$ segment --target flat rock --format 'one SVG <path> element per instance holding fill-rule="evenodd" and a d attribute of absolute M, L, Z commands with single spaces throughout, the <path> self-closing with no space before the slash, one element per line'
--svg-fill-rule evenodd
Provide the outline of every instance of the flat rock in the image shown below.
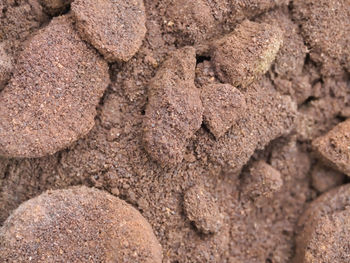
<path fill-rule="evenodd" d="M 163 64 L 149 84 L 148 105 L 147 105 L 143 122 L 145 147 L 150 156 L 161 164 L 175 164 L 182 161 L 188 141 L 201 126 L 203 109 L 199 91 L 194 84 L 196 60 L 195 49 L 190 47 L 186 47 L 172 53 L 169 57 Z"/>
<path fill-rule="evenodd" d="M 68 146 L 73 142 L 88 133 L 93 126 L 97 106 L 102 95 L 109 82 L 108 65 L 99 55 L 84 42 L 80 38 L 73 28 L 69 17 L 64 16 L 53 19 L 49 25 L 41 30 L 25 44 L 23 52 L 19 56 L 15 71 L 9 83 L 0 94 L 0 155 L 8 157 L 39 157 L 52 154 Z"/>
<path fill-rule="evenodd" d="M 265 23 L 257 23 L 246 20 L 237 26 L 233 32 L 216 41 L 214 41 L 211 48 L 212 60 L 218 78 L 223 82 L 232 84 L 234 86 L 239 86 L 246 87 L 268 71 L 278 52 L 283 42 L 283 33 L 277 26 L 273 26 Z"/>
<path fill-rule="evenodd" d="M 121 1 L 107 0 L 77 0 L 72 3 L 71 8 L 74 17 L 76 21 L 76 26 L 82 38 L 94 46 L 109 62 L 122 61 L 128 61 L 137 52 L 141 45 L 146 33 L 146 17 L 144 4 L 142 0 Z"/>
<path fill-rule="evenodd" d="M 313 147 L 321 158 L 323 160 L 331 166 L 335 168 L 341 172 L 346 174 L 350 177 L 350 118 L 335 127 L 325 135 L 317 138 L 312 142 Z"/>
<path fill-rule="evenodd" d="M 227 130 L 232 126 L 234 122 L 238 120 L 244 110 L 246 106 L 245 99 L 242 93 L 236 88 L 228 84 L 212 84 L 203 87 L 201 94 L 202 101 L 204 110 L 203 116 L 204 122 L 217 139 L 226 133 Z"/>

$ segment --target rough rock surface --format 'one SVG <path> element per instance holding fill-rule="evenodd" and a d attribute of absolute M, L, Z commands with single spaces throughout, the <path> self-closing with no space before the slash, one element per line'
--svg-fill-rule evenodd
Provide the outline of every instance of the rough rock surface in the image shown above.
<path fill-rule="evenodd" d="M 109 62 L 122 61 L 128 61 L 138 50 L 141 45 L 146 33 L 146 25 L 145 27 L 146 17 L 143 0 L 122 1 L 106 0 L 98 0 L 94 1 L 88 0 L 77 0 L 72 3 L 71 8 L 74 17 L 76 21 L 76 25 L 82 38 L 94 46 Z"/>
<path fill-rule="evenodd" d="M 217 139 L 224 135 L 229 128 L 233 125 L 233 123 L 239 119 L 245 110 L 246 106 L 245 98 L 241 92 L 236 88 L 228 84 L 210 84 L 212 85 L 207 85 L 202 88 L 201 95 L 204 111 L 203 116 L 204 122 Z"/>
<path fill-rule="evenodd" d="M 93 126 L 97 106 L 101 97 L 109 82 L 108 65 L 97 53 L 82 41 L 72 27 L 69 17 L 57 17 L 46 27 L 41 30 L 32 38 L 26 44 L 18 59 L 14 73 L 6 88 L 0 94 L 0 155 L 11 157 L 39 157 L 54 153 L 68 146 L 73 142 L 88 133 Z"/>
<path fill-rule="evenodd" d="M 330 165 L 335 168 L 341 172 L 346 174 L 350 177 L 350 120 L 346 120 L 335 127 L 325 135 L 315 139 L 312 144 L 318 155 Z"/>
<path fill-rule="evenodd" d="M 187 190 L 184 196 L 184 209 L 187 217 L 190 221 L 194 223 L 197 229 L 201 232 L 205 234 L 214 234 L 218 232 L 222 226 L 222 221 L 223 219 L 218 207 L 213 196 L 209 193 L 201 186 L 196 185 Z"/>
<path fill-rule="evenodd" d="M 125 202 L 105 192 L 96 189 L 84 187 L 74 187 L 66 190 L 49 191 L 20 205 L 11 215 L 0 229 L 0 261 L 5 262 L 83 262 L 127 262 L 162 263 L 162 251 L 150 225 L 138 211 Z"/>
<path fill-rule="evenodd" d="M 322 0 L 318 1 L 308 0 L 297 0 L 293 2 L 294 17 L 299 24 L 300 22 L 302 34 L 310 48 L 310 57 L 316 62 L 323 64 L 323 68 L 322 73 L 325 75 L 337 75 L 342 74 L 342 68 L 346 68 L 349 72 L 350 68 L 350 48 L 348 43 L 350 42 L 350 0 Z"/>
<path fill-rule="evenodd" d="M 152 158 L 157 161 L 162 165 L 167 164 L 175 164 L 182 161 L 187 142 L 201 126 L 203 109 L 200 97 L 200 91 L 195 87 L 194 83 L 196 59 L 195 56 L 195 49 L 190 47 L 185 47 L 173 53 L 163 64 L 151 81 L 149 88 L 148 102 L 145 113 L 144 122 L 144 136 L 145 148 Z"/>
<path fill-rule="evenodd" d="M 245 87 L 249 85 L 268 71 L 278 52 L 283 42 L 283 33 L 277 26 L 273 26 L 265 23 L 257 23 L 246 20 L 236 27 L 234 31 L 213 43 L 211 48 L 212 60 L 217 75 L 220 80 L 226 83 L 230 83 L 234 86 L 240 86 Z"/>
<path fill-rule="evenodd" d="M 349 185 L 344 185 L 327 192 L 312 202 L 301 217 L 298 223 L 298 235 L 296 239 L 297 248 L 296 249 L 296 255 L 293 262 L 297 263 L 328 262 L 347 262 L 350 260 L 349 239 L 349 234 L 350 225 L 349 216 L 350 212 L 348 207 L 350 203 L 349 200 L 350 189 Z"/>

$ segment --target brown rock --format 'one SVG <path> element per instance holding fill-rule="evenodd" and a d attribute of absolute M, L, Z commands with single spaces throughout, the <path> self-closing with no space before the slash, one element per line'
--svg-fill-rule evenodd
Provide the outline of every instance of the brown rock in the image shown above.
<path fill-rule="evenodd" d="M 162 251 L 150 225 L 138 211 L 123 201 L 105 192 L 96 189 L 83 187 L 75 187 L 65 190 L 48 191 L 20 205 L 5 222 L 0 231 L 0 261 L 5 262 L 83 262 L 138 262 L 153 263 L 162 262 Z"/>
<path fill-rule="evenodd" d="M 76 25 L 80 34 L 84 39 L 95 47 L 109 62 L 122 61 L 128 61 L 138 50 L 141 45 L 146 33 L 146 28 L 145 24 L 146 20 L 145 8 L 142 0 L 123 1 L 103 0 L 92 1 L 90 0 L 77 0 L 72 3 L 71 8 L 72 12 L 77 24 Z"/>
<path fill-rule="evenodd" d="M 298 0 L 293 2 L 294 10 L 294 17 L 301 26 L 302 34 L 310 48 L 310 57 L 317 62 L 323 64 L 323 74 L 328 75 L 337 75 L 342 73 L 342 68 L 344 67 L 350 70 L 350 47 L 348 43 L 350 42 L 350 0 L 322 0 L 318 1 L 308 0 Z"/>
<path fill-rule="evenodd" d="M 322 193 L 342 184 L 343 183 L 345 179 L 345 175 L 336 171 L 332 169 L 327 168 L 320 164 L 316 164 L 313 168 L 311 172 L 312 185 L 317 191 Z"/>
<path fill-rule="evenodd" d="M 264 201 L 266 199 L 272 198 L 275 193 L 281 190 L 283 184 L 283 180 L 279 171 L 274 168 L 265 162 L 263 161 L 256 161 L 252 166 L 250 170 L 250 176 L 245 179 L 242 192 L 256 202 Z"/>
<path fill-rule="evenodd" d="M 239 119 L 245 109 L 246 105 L 244 96 L 239 90 L 232 86 L 228 84 L 211 84 L 203 87 L 201 95 L 204 110 L 203 117 L 205 123 L 216 138 L 220 138 L 221 136 L 225 134 L 228 129 L 231 128 L 232 124 Z"/>
<path fill-rule="evenodd" d="M 74 31 L 69 18 L 65 17 L 54 18 L 50 24 L 38 32 L 25 46 L 23 51 L 20 55 L 13 76 L 6 87 L 0 94 L 0 155 L 11 157 L 39 157 L 52 154 L 66 147 L 90 131 L 94 124 L 94 119 L 98 102 L 109 82 L 108 65 L 95 51 L 87 46 Z"/>
<path fill-rule="evenodd" d="M 221 165 L 229 168 L 238 173 L 241 169 L 249 160 L 253 154 L 257 149 L 262 149 L 271 141 L 279 137 L 290 133 L 294 126 L 296 118 L 296 105 L 289 96 L 282 96 L 272 87 L 271 82 L 264 78 L 259 83 L 255 83 L 248 87 L 246 91 L 242 91 L 246 100 L 246 109 L 239 120 L 235 122 L 226 134 L 217 140 L 213 140 L 207 137 L 201 139 L 198 143 L 199 151 L 205 150 L 212 161 Z"/>
<path fill-rule="evenodd" d="M 5 86 L 10 78 L 12 70 L 13 70 L 13 60 L 11 56 L 11 55 L 8 54 L 5 49 L 4 43 L 0 43 L 0 90 Z"/>
<path fill-rule="evenodd" d="M 212 61 L 217 75 L 222 82 L 233 84 L 231 85 L 246 87 L 261 76 L 265 74 L 269 69 L 276 56 L 283 41 L 283 35 L 281 30 L 277 27 L 262 23 L 261 24 L 245 20 L 231 33 L 216 41 L 212 45 Z"/>
<path fill-rule="evenodd" d="M 184 209 L 187 217 L 190 221 L 194 223 L 197 229 L 201 232 L 205 234 L 210 234 L 217 233 L 220 229 L 222 225 L 222 218 L 218 207 L 213 196 L 202 187 L 197 185 L 187 190 L 184 196 Z"/>
<path fill-rule="evenodd" d="M 336 188 L 322 195 L 310 204 L 298 222 L 298 234 L 296 240 L 296 255 L 293 262 L 298 263 L 329 262 L 349 262 L 350 258 L 349 241 L 350 218 L 349 201 L 350 189 L 349 185 L 346 185 Z"/>
<path fill-rule="evenodd" d="M 65 11 L 69 6 L 73 0 L 39 0 L 45 9 L 45 11 L 51 15 L 56 15 L 61 13 Z"/>
<path fill-rule="evenodd" d="M 346 174 L 350 177 L 350 120 L 346 120 L 335 127 L 325 135 L 318 138 L 313 141 L 312 144 L 317 153 L 326 163 L 335 168 L 341 172 Z"/>
<path fill-rule="evenodd" d="M 174 52 L 163 64 L 149 85 L 148 105 L 147 105 L 143 122 L 145 147 L 150 156 L 162 165 L 179 163 L 183 158 L 187 142 L 201 126 L 203 110 L 199 91 L 194 84 L 196 58 L 194 49 L 190 47 L 186 47 Z"/>
<path fill-rule="evenodd" d="M 167 27 L 174 32 L 181 35 L 185 40 L 191 40 L 194 42 L 199 42 L 204 39 L 213 34 L 215 29 L 216 22 L 212 11 L 209 4 L 207 0 L 194 0 L 190 1 L 186 0 L 180 0 L 176 1 L 170 1 L 169 6 L 166 11 L 166 16 L 168 20 L 166 24 Z"/>

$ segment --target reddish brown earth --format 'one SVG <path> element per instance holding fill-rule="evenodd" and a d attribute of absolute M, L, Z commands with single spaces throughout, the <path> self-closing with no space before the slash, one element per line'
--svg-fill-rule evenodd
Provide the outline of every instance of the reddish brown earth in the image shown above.
<path fill-rule="evenodd" d="M 28 257 L 48 254 L 74 261 L 74 251 L 90 258 L 90 262 L 101 262 L 101 258 L 121 245 L 115 236 L 92 232 L 93 226 L 108 221 L 106 225 L 113 234 L 118 232 L 118 223 L 109 225 L 115 206 L 105 207 L 108 202 L 122 204 L 147 228 L 136 235 L 150 237 L 154 241 L 134 243 L 127 238 L 124 262 L 147 259 L 147 255 L 156 255 L 149 262 L 160 262 L 160 248 L 151 244 L 161 244 L 162 262 L 241 262 L 245 263 L 320 262 L 349 262 L 349 256 L 349 179 L 350 113 L 349 42 L 350 4 L 348 0 L 337 1 L 207 0 L 186 1 L 164 0 L 127 1 L 125 5 L 113 0 L 86 1 L 8 0 L 0 2 L 0 215 L 1 233 L 14 230 L 23 235 L 32 226 L 39 237 L 32 244 L 33 236 L 22 239 L 9 235 L 15 243 L 0 252 L 0 261 L 19 262 L 15 257 L 24 251 Z M 84 188 L 81 199 L 72 196 L 72 190 L 51 191 L 55 189 L 66 189 L 75 185 L 94 187 L 107 192 Z M 75 248 L 62 253 L 52 245 L 51 237 L 59 238 L 63 248 Z M 55 222 L 37 219 L 44 210 L 53 218 L 61 218 Z M 25 208 L 30 204 L 40 208 L 29 213 Z M 98 242 L 87 243 L 86 236 L 97 237 Z M 116 213 L 114 220 L 121 222 L 124 213 Z M 72 227 L 78 234 L 66 235 Z M 45 227 L 55 230 L 43 235 Z M 27 214 L 19 219 L 18 210 Z M 45 248 L 45 252 L 38 253 L 37 247 Z M 130 226 L 129 231 L 136 231 L 138 227 Z"/>

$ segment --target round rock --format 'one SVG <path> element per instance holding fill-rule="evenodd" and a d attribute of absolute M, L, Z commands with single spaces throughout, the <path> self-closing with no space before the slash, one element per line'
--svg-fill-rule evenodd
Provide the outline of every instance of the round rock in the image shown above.
<path fill-rule="evenodd" d="M 84 39 L 95 47 L 105 58 L 108 62 L 123 61 L 128 61 L 138 50 L 141 45 L 146 33 L 146 19 L 145 8 L 142 0 L 121 1 L 109 0 L 76 0 L 71 4 L 71 9 L 76 21 L 76 25 L 79 32 Z"/>
<path fill-rule="evenodd" d="M 24 49 L 18 58 L 14 73 L 8 84 L 0 94 L 0 155 L 8 157 L 40 157 L 54 153 L 66 147 L 89 132 L 95 123 L 96 108 L 103 93 L 109 83 L 108 65 L 99 55 L 82 40 L 73 28 L 69 17 L 62 17 L 54 18 L 50 24 L 41 30 L 32 38 L 24 44 Z"/>
<path fill-rule="evenodd" d="M 138 211 L 125 202 L 107 193 L 96 189 L 84 187 L 75 187 L 65 190 L 48 191 L 20 205 L 5 222 L 0 231 L 0 262 L 36 262 L 40 263 L 47 262 L 128 262 L 151 263 L 162 263 L 161 247 L 156 238 L 150 225 Z"/>

